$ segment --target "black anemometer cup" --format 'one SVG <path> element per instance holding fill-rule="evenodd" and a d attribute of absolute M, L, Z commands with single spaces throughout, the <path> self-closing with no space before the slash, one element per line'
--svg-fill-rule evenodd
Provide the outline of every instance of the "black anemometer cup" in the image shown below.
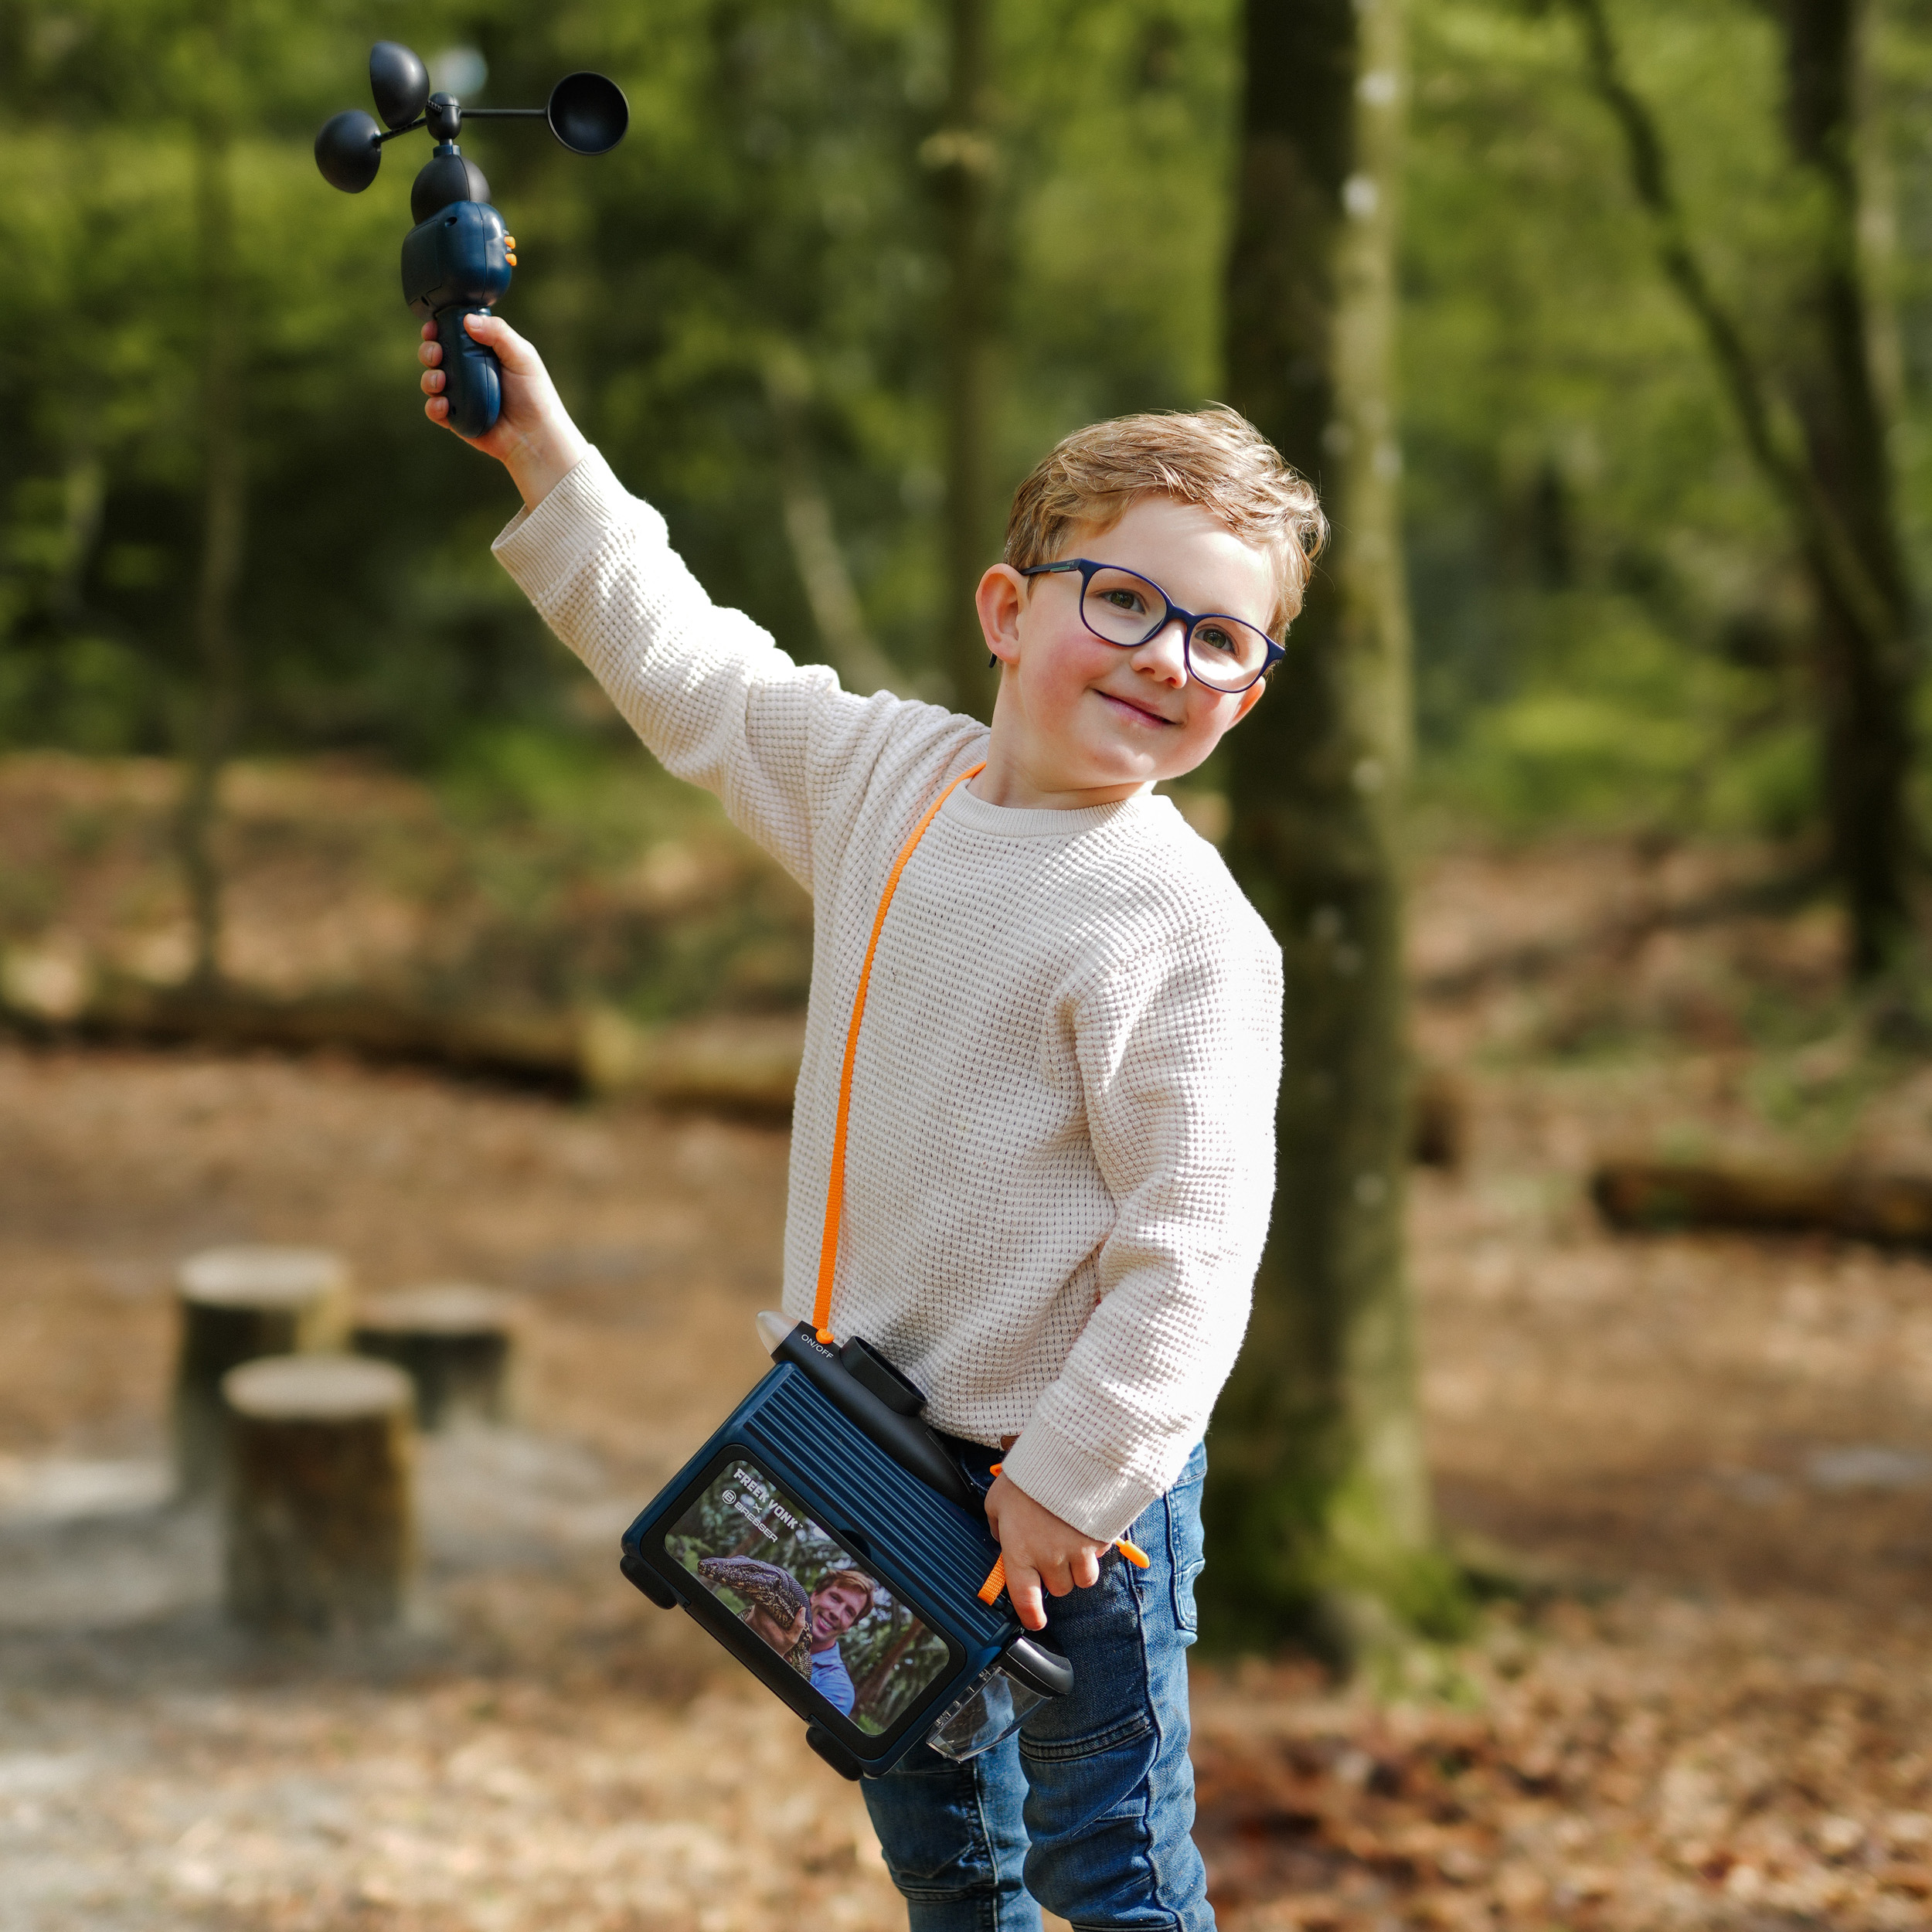
<path fill-rule="evenodd" d="M 386 40 L 372 48 L 369 69 L 372 94 L 383 124 L 361 111 L 345 111 L 324 124 L 314 143 L 317 165 L 325 181 L 345 192 L 363 192 L 377 178 L 384 143 L 422 126 L 436 145 L 410 190 L 413 227 L 403 240 L 401 264 L 403 298 L 413 313 L 434 323 L 441 345 L 449 425 L 466 437 L 481 437 L 495 424 L 501 410 L 501 369 L 495 353 L 469 335 L 464 318 L 489 312 L 509 289 L 516 262 L 515 239 L 489 199 L 489 186 L 481 170 L 460 151 L 456 139 L 464 119 L 543 119 L 562 146 L 583 156 L 602 155 L 616 145 L 628 128 L 628 107 L 622 90 L 604 76 L 588 71 L 571 73 L 556 83 L 544 109 L 467 108 L 447 93 L 431 93 L 428 70 L 412 49 Z"/>

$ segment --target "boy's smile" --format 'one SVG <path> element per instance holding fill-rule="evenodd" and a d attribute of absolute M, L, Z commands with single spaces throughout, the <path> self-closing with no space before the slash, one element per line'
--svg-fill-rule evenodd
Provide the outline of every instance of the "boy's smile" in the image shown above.
<path fill-rule="evenodd" d="M 1003 563 L 990 568 L 981 582 L 978 605 L 988 645 L 1003 665 L 985 770 L 970 784 L 975 796 L 999 806 L 1068 808 L 1114 802 L 1196 768 L 1262 693 L 1259 683 L 1239 695 L 1218 692 L 1189 678 L 1179 621 L 1135 648 L 1112 645 L 1089 630 L 1080 617 L 1081 578 L 1075 573 L 1027 578 Z M 1272 560 L 1201 508 L 1158 494 L 1142 498 L 1104 532 L 1087 526 L 1070 533 L 1063 549 L 1130 569 L 1153 580 L 1185 608 L 1227 613 L 1265 628 L 1276 593 Z"/>

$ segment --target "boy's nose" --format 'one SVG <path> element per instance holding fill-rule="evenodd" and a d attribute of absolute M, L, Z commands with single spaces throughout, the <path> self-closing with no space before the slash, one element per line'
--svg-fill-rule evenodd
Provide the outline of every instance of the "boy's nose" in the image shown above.
<path fill-rule="evenodd" d="M 1151 638 L 1136 649 L 1134 660 L 1137 668 L 1161 676 L 1176 685 L 1185 684 L 1188 675 L 1183 628 L 1178 617 L 1165 625 Z"/>

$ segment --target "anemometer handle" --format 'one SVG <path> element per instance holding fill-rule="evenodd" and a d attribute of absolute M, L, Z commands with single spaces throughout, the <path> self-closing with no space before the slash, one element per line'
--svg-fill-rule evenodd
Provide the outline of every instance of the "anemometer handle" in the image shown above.
<path fill-rule="evenodd" d="M 461 155 L 456 140 L 464 118 L 543 119 L 560 144 L 580 155 L 600 155 L 616 145 L 628 128 L 628 107 L 621 90 L 602 74 L 580 71 L 559 81 L 544 109 L 467 109 L 447 93 L 431 93 L 427 68 L 410 49 L 393 42 L 380 42 L 371 50 L 371 91 L 387 131 L 366 114 L 351 110 L 333 117 L 318 132 L 314 148 L 318 168 L 329 183 L 345 192 L 360 193 L 376 180 L 386 142 L 423 127 L 437 145 L 411 188 L 413 228 L 403 242 L 401 269 L 404 298 L 413 312 L 434 322 L 441 347 L 449 425 L 466 437 L 481 437 L 495 424 L 501 409 L 501 366 L 494 352 L 473 338 L 463 325 L 466 315 L 487 314 L 507 291 L 516 259 L 502 216 L 489 202 L 489 188 L 479 168 Z"/>
<path fill-rule="evenodd" d="M 442 349 L 448 425 L 467 437 L 481 437 L 495 424 L 501 407 L 501 368 L 495 352 L 470 335 L 463 322 L 467 315 L 488 314 L 507 291 L 512 279 L 514 244 L 498 211 L 485 202 L 465 196 L 441 205 L 408 233 L 402 247 L 401 269 L 403 298 L 413 313 L 435 324 Z"/>
<path fill-rule="evenodd" d="M 462 436 L 474 438 L 486 434 L 499 417 L 502 402 L 501 363 L 493 351 L 471 336 L 463 322 L 468 315 L 488 315 L 489 310 L 464 306 L 447 309 L 436 318 L 437 338 L 444 350 L 442 369 L 447 379 L 443 393 L 449 406 L 448 425 Z"/>

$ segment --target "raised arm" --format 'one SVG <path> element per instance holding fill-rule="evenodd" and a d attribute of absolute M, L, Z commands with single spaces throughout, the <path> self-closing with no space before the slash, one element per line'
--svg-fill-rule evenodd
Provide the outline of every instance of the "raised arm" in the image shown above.
<path fill-rule="evenodd" d="M 718 794 L 733 818 L 811 889 L 821 828 L 849 818 L 837 806 L 853 796 L 888 745 L 946 725 L 946 714 L 883 694 L 866 699 L 844 692 L 828 668 L 798 665 L 742 614 L 716 606 L 670 546 L 662 517 L 628 493 L 569 419 L 534 349 L 499 318 L 469 317 L 470 332 L 495 349 L 503 366 L 504 406 L 498 423 L 471 445 L 505 464 L 526 505 L 493 548 L 556 634 L 584 662 L 644 741 L 673 774 Z M 425 334 L 427 412 L 442 421 L 440 348 Z"/>

